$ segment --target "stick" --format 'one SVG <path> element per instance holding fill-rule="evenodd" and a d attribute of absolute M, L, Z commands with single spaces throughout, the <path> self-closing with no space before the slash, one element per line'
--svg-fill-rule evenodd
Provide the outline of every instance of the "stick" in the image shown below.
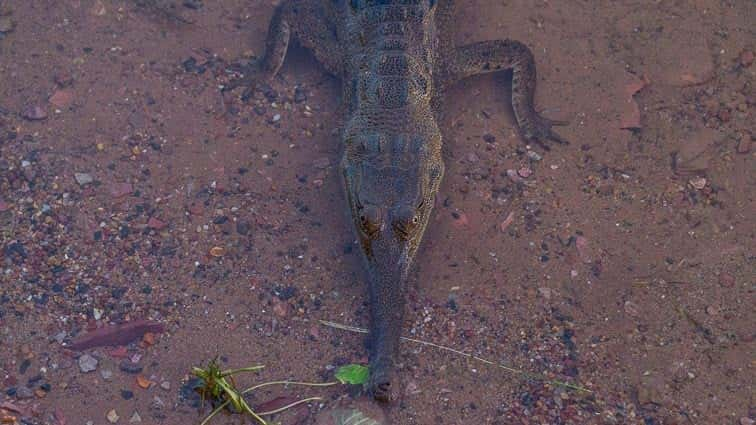
<path fill-rule="evenodd" d="M 425 341 L 407 337 L 400 337 L 404 340 L 421 345 L 433 347 L 440 350 L 450 352 L 465 357 L 473 359 L 488 365 L 494 366 L 514 374 L 538 381 L 545 382 L 554 385 L 571 389 L 582 392 L 592 393 L 592 391 L 580 386 L 566 382 L 551 380 L 542 375 L 519 370 L 509 367 L 505 365 L 481 358 L 472 354 L 467 353 L 448 347 Z M 323 320 L 318 320 L 322 325 L 351 332 L 367 334 L 368 330 L 362 328 L 350 326 Z"/>

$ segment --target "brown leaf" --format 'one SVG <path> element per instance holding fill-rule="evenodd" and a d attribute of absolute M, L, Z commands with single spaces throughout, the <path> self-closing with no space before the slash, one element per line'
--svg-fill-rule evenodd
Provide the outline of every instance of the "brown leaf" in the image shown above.
<path fill-rule="evenodd" d="M 624 85 L 624 90 L 627 97 L 622 107 L 620 122 L 620 129 L 637 129 L 641 127 L 641 113 L 638 105 L 633 96 L 645 87 L 649 82 L 644 76 L 640 78 L 633 76 L 629 76 L 630 80 Z"/>
<path fill-rule="evenodd" d="M 56 410 L 53 415 L 54 420 L 56 421 L 56 425 L 66 425 L 67 423 L 65 418 L 63 414 L 60 410 Z"/>
<path fill-rule="evenodd" d="M 500 222 L 500 229 L 502 232 L 506 232 L 507 228 L 514 222 L 514 212 L 510 212 L 506 218 L 501 224 Z"/>
<path fill-rule="evenodd" d="M 115 183 L 111 188 L 110 192 L 112 196 L 118 198 L 126 196 L 133 192 L 133 188 L 131 184 L 127 182 L 123 182 L 121 183 Z"/>
<path fill-rule="evenodd" d="M 0 403 L 0 408 L 4 409 L 11 412 L 21 414 L 25 416 L 26 412 L 25 408 L 16 405 L 10 402 L 4 402 Z"/>
<path fill-rule="evenodd" d="M 156 230 L 160 230 L 166 227 L 167 225 L 166 223 L 159 219 L 155 217 L 151 217 L 148 221 L 147 225 L 148 227 Z"/>
<path fill-rule="evenodd" d="M 164 326 L 160 323 L 141 320 L 131 322 L 117 325 L 109 325 L 98 329 L 76 338 L 69 348 L 78 351 L 94 347 L 103 346 L 109 346 L 126 345 L 135 340 L 140 339 L 146 332 L 159 333 L 164 332 Z"/>
<path fill-rule="evenodd" d="M 54 106 L 58 108 L 64 108 L 68 106 L 72 103 L 73 99 L 73 92 L 70 90 L 63 89 L 57 91 L 49 98 L 49 102 Z"/>

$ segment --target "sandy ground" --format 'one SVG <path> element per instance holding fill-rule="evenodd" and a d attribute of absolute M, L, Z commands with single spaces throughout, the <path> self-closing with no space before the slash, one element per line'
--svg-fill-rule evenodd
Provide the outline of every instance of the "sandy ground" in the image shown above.
<path fill-rule="evenodd" d="M 219 354 L 226 367 L 266 364 L 264 372 L 240 380 L 240 386 L 271 379 L 330 380 L 336 365 L 366 361 L 362 336 L 319 326 L 319 318 L 363 327 L 368 321 L 361 263 L 351 232 L 338 175 L 339 82 L 328 76 L 307 52 L 296 48 L 271 86 L 242 99 L 237 92 L 223 105 L 219 92 L 228 62 L 261 51 L 273 1 L 219 1 L 0 0 L 0 232 L 0 417 L 26 424 L 107 424 L 112 409 L 121 423 L 198 424 L 197 400 L 185 389 L 190 370 Z M 458 43 L 509 37 L 526 42 L 536 54 L 539 73 L 538 104 L 548 116 L 571 120 L 561 131 L 573 144 L 546 152 L 525 146 L 514 129 L 507 76 L 474 78 L 455 87 L 446 104 L 447 175 L 415 269 L 405 328 L 407 335 L 451 347 L 522 370 L 586 387 L 587 394 L 519 376 L 462 357 L 411 344 L 403 346 L 401 399 L 377 415 L 394 424 L 753 424 L 756 417 L 754 398 L 754 130 L 754 65 L 756 8 L 751 0 L 630 1 L 459 1 Z M 255 394 L 253 405 L 279 395 L 321 395 L 324 401 L 271 418 L 283 424 L 328 424 L 331 408 L 355 402 L 349 388 L 286 390 Z M 99 327 L 139 319 L 161 322 L 166 332 L 124 346 L 71 350 L 71 341 Z M 224 416 L 216 424 L 251 423 L 237 416 Z"/>

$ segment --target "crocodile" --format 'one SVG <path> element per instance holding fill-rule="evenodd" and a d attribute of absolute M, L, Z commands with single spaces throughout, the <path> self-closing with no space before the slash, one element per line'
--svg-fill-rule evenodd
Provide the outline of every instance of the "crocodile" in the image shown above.
<path fill-rule="evenodd" d="M 545 118 L 534 109 L 536 75 L 534 56 L 526 45 L 516 40 L 494 40 L 456 46 L 450 40 L 447 28 L 454 9 L 452 0 L 284 0 L 276 6 L 270 23 L 264 53 L 260 58 L 230 68 L 235 76 L 224 89 L 229 90 L 241 86 L 250 88 L 275 76 L 283 63 L 291 40 L 309 49 L 326 70 L 341 80 L 345 116 L 341 136 L 343 155 L 340 165 L 349 210 L 366 266 L 370 312 L 371 316 L 368 341 L 370 377 L 365 389 L 378 401 L 387 401 L 393 398 L 392 382 L 394 378 L 404 312 L 408 275 L 429 221 L 444 170 L 442 155 L 442 136 L 438 124 L 442 94 L 451 84 L 474 75 L 507 70 L 512 70 L 512 104 L 517 124 L 524 139 L 548 150 L 551 143 L 567 144 L 566 140 L 553 130 L 553 126 L 566 123 Z"/>

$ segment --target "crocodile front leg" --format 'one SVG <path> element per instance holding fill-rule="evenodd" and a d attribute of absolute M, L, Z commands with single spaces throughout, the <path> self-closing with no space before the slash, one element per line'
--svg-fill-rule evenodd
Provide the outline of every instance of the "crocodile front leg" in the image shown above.
<path fill-rule="evenodd" d="M 342 56 L 334 28 L 333 11 L 325 4 L 319 0 L 286 0 L 276 7 L 269 26 L 264 55 L 258 60 L 254 61 L 248 65 L 234 67 L 231 69 L 242 76 L 231 81 L 223 90 L 227 91 L 239 87 L 254 87 L 258 82 L 270 80 L 277 74 L 284 62 L 291 39 L 295 39 L 304 47 L 312 51 L 317 60 L 332 74 L 339 76 L 343 68 Z"/>
<path fill-rule="evenodd" d="M 540 115 L 534 108 L 534 97 L 536 85 L 536 69 L 533 55 L 528 47 L 518 41 L 510 40 L 496 40 L 470 44 L 454 49 L 450 57 L 446 58 L 443 76 L 446 81 L 441 82 L 449 84 L 474 75 L 513 69 L 512 92 L 512 103 L 517 123 L 526 141 L 536 143 L 548 151 L 548 141 L 564 144 L 569 142 L 554 131 L 551 126 L 567 124 L 565 122 L 550 120 Z"/>

